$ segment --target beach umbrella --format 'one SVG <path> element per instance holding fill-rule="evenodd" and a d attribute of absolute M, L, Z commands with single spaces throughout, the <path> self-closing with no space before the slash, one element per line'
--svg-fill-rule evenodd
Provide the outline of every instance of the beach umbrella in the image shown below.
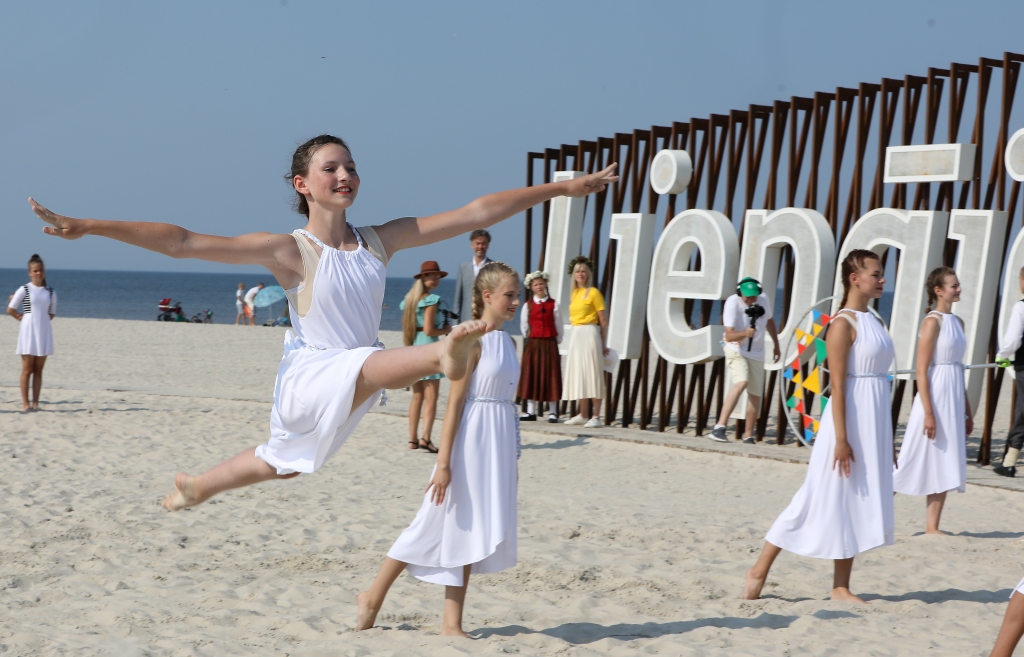
<path fill-rule="evenodd" d="M 255 307 L 261 308 L 269 306 L 286 298 L 285 292 L 281 286 L 269 286 L 260 291 L 255 297 L 253 303 Z"/>

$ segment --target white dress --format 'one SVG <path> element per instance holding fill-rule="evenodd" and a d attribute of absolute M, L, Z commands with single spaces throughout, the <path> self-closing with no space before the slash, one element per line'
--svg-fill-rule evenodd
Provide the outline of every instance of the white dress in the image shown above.
<path fill-rule="evenodd" d="M 422 581 L 458 587 L 463 584 L 463 566 L 472 564 L 471 573 L 491 573 L 513 567 L 517 560 L 518 410 L 514 402 L 520 371 L 516 350 L 511 338 L 502 331 L 492 331 L 481 338 L 482 353 L 469 385 L 462 418 L 453 444 L 450 463 L 452 478 L 444 501 L 440 506 L 431 501 L 429 490 L 412 524 L 398 538 L 388 553 L 389 557 L 408 564 L 409 573 Z"/>
<path fill-rule="evenodd" d="M 18 341 L 15 353 L 19 355 L 48 356 L 54 353 L 52 329 L 50 315 L 56 313 L 57 294 L 49 287 L 39 287 L 29 283 L 17 289 L 9 303 L 8 307 L 24 314 L 20 324 Z"/>
<path fill-rule="evenodd" d="M 941 493 L 952 490 L 965 491 L 966 469 L 965 389 L 963 363 L 967 343 L 960 320 L 955 315 L 936 312 L 928 313 L 938 318 L 941 326 L 928 374 L 929 386 L 936 425 L 935 438 L 930 440 L 923 430 L 924 410 L 919 395 L 915 396 L 894 475 L 894 490 L 899 493 L 920 496 Z"/>
<path fill-rule="evenodd" d="M 385 265 L 368 251 L 362 237 L 355 230 L 360 247 L 353 251 L 340 251 L 313 239 L 323 249 L 315 274 L 312 302 L 305 317 L 301 317 L 289 298 L 292 327 L 285 335 L 284 352 L 277 374 L 268 442 L 256 448 L 256 456 L 276 468 L 278 474 L 315 471 L 342 446 L 369 408 L 381 398 L 378 391 L 356 409 L 351 408 L 358 379 L 365 359 L 383 346 L 377 341 L 385 284 Z"/>
<path fill-rule="evenodd" d="M 856 460 L 850 464 L 850 477 L 846 477 L 833 470 L 835 435 L 830 399 L 825 409 L 811 455 L 805 482 L 769 530 L 766 540 L 773 545 L 804 556 L 826 559 L 847 559 L 867 550 L 894 543 L 894 515 L 892 469 L 893 448 L 890 393 L 888 374 L 894 355 L 893 343 L 881 322 L 869 312 L 843 311 L 857 318 L 856 338 L 847 357 L 846 418 L 847 438 Z M 835 317 L 832 322 L 845 321 Z"/>

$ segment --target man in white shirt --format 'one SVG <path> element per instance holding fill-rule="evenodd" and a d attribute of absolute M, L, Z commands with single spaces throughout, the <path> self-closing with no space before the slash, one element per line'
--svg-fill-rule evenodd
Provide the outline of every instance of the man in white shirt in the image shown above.
<path fill-rule="evenodd" d="M 244 311 L 248 320 L 249 324 L 255 326 L 255 315 L 254 300 L 256 296 L 264 287 L 264 283 L 260 283 L 247 291 L 244 297 Z"/>
<path fill-rule="evenodd" d="M 996 360 L 1002 367 L 1009 367 L 1011 358 L 1014 372 L 1016 392 L 1016 404 L 1014 410 L 1014 420 L 1006 439 L 1006 452 L 1001 464 L 994 465 L 993 470 L 999 476 L 1015 477 L 1016 470 L 1015 465 L 1024 443 L 1024 348 L 1021 343 L 1024 336 L 1024 300 L 1014 303 L 1006 331 L 1000 338 L 999 349 L 996 355 Z M 1019 287 L 1024 294 L 1024 267 L 1019 274 Z"/>
<path fill-rule="evenodd" d="M 751 444 L 755 442 L 752 434 L 758 418 L 764 386 L 764 352 L 765 330 L 771 335 L 774 343 L 774 361 L 778 361 L 781 356 L 779 343 L 770 303 L 757 279 L 747 277 L 740 281 L 735 295 L 729 297 L 723 305 L 722 318 L 726 364 L 733 383 L 723 402 L 721 413 L 711 433 L 711 439 L 720 442 L 728 442 L 726 435 L 726 423 L 740 397 L 745 390 L 747 394 L 746 418 L 743 442 Z"/>
<path fill-rule="evenodd" d="M 490 232 L 481 229 L 470 232 L 470 242 L 474 255 L 473 259 L 461 264 L 455 282 L 455 289 L 452 312 L 458 316 L 458 322 L 465 322 L 472 319 L 472 293 L 476 278 L 481 268 L 492 260 L 486 256 L 491 240 Z"/>

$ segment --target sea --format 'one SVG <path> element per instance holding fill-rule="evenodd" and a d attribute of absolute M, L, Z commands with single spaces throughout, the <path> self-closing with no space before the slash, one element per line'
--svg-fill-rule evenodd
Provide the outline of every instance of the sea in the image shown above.
<path fill-rule="evenodd" d="M 58 293 L 58 316 L 155 321 L 160 313 L 158 309 L 159 301 L 168 297 L 181 303 L 185 317 L 189 318 L 208 309 L 213 313 L 213 324 L 234 324 L 236 316 L 235 292 L 240 281 L 247 289 L 263 282 L 268 285 L 277 284 L 269 274 L 175 273 L 47 269 L 47 284 Z M 381 330 L 401 330 L 401 313 L 399 305 L 412 285 L 413 279 L 388 277 L 386 287 L 381 322 Z M 0 292 L 10 294 L 28 281 L 25 269 L 0 269 Z M 283 315 L 283 301 L 266 308 L 257 309 L 257 324 Z M 454 278 L 441 279 L 437 292 L 450 308 L 454 295 Z M 883 317 L 888 319 L 892 303 L 892 292 L 887 290 L 880 300 L 879 309 Z M 512 335 L 520 335 L 518 320 L 506 323 L 505 330 Z M 777 294 L 775 312 L 776 318 L 781 312 L 782 294 Z M 716 304 L 710 320 L 713 324 L 718 321 L 720 303 Z"/>
<path fill-rule="evenodd" d="M 181 302 L 183 314 L 188 318 L 210 309 L 214 324 L 234 324 L 236 317 L 235 292 L 241 281 L 247 290 L 262 281 L 268 286 L 277 284 L 269 274 L 177 273 L 47 269 L 47 285 L 56 291 L 58 299 L 58 315 L 65 317 L 102 318 L 155 321 L 160 313 L 158 306 L 161 299 L 168 298 Z M 401 330 L 401 313 L 399 305 L 412 285 L 413 278 L 388 278 L 386 283 L 381 330 Z M 0 294 L 9 295 L 29 281 L 25 269 L 0 269 Z M 267 319 L 281 317 L 284 307 L 283 301 L 269 307 L 256 309 L 257 324 L 262 325 Z M 455 288 L 454 277 L 441 279 L 437 292 L 451 309 Z M 512 335 L 519 335 L 518 320 L 506 323 L 505 330 Z"/>

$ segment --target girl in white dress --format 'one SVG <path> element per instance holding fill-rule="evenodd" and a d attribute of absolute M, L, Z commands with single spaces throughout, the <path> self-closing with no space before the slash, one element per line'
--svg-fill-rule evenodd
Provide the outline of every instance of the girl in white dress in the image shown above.
<path fill-rule="evenodd" d="M 960 318 L 951 313 L 952 304 L 959 300 L 961 288 L 954 270 L 948 267 L 939 267 L 930 273 L 926 284 L 930 308 L 934 307 L 923 320 L 919 336 L 916 370 L 918 393 L 914 400 L 893 478 L 895 491 L 902 494 L 927 496 L 926 534 L 946 534 L 938 529 L 947 491 L 965 492 L 966 472 L 966 436 L 974 429 L 965 389 L 963 362 L 967 344 Z"/>
<path fill-rule="evenodd" d="M 867 311 L 869 300 L 881 297 L 885 278 L 877 255 L 867 250 L 854 250 L 843 260 L 841 269 L 844 293 L 840 311 L 831 320 L 826 338 L 832 395 L 822 415 L 820 427 L 813 446 L 805 482 L 769 530 L 759 561 L 747 572 L 744 599 L 758 599 L 773 562 L 783 549 L 805 556 L 835 560 L 831 599 L 864 602 L 849 590 L 854 555 L 894 541 L 894 517 L 892 469 L 893 457 L 889 372 L 895 354 L 892 342 L 880 320 Z"/>
<path fill-rule="evenodd" d="M 232 264 L 266 266 L 288 293 L 293 330 L 288 332 L 276 381 L 269 442 L 243 452 L 197 477 L 178 473 L 174 490 L 162 503 L 169 511 L 195 505 L 224 490 L 315 471 L 337 451 L 384 389 L 408 387 L 425 376 L 442 372 L 454 381 L 463 378 L 472 345 L 490 328 L 483 320 L 461 324 L 443 342 L 384 351 L 376 339 L 382 307 L 387 260 L 398 250 L 429 244 L 493 224 L 557 196 L 586 196 L 617 180 L 613 164 L 599 172 L 571 180 L 486 195 L 457 210 L 421 218 L 407 217 L 356 230 L 347 222 L 347 211 L 358 195 L 360 180 L 348 146 L 338 137 L 323 134 L 302 144 L 293 155 L 289 182 L 297 192 L 296 209 L 308 218 L 305 229 L 292 234 L 252 233 L 233 238 L 199 234 L 171 224 L 76 219 L 51 212 L 29 198 L 33 210 L 47 225 L 43 230 L 48 234 L 74 240 L 87 234 L 108 237 L 177 258 L 195 258 Z"/>
<path fill-rule="evenodd" d="M 43 369 L 48 356 L 54 353 L 51 321 L 55 315 L 57 296 L 46 284 L 44 263 L 38 254 L 33 254 L 28 262 L 29 283 L 15 290 L 6 312 L 21 323 L 16 353 L 22 357 L 22 367 L 20 386 L 24 412 L 38 411 Z M 30 382 L 32 391 L 32 403 L 28 402 Z"/>
<path fill-rule="evenodd" d="M 990 657 L 1011 657 L 1024 632 L 1024 580 L 1022 580 L 1011 594 L 1009 603 L 999 632 Z"/>
<path fill-rule="evenodd" d="M 358 615 L 356 630 L 370 629 L 389 589 L 404 569 L 419 580 L 446 586 L 442 634 L 466 636 L 462 629 L 463 607 L 470 573 L 494 573 L 514 566 L 517 558 L 517 463 L 519 448 L 518 415 L 515 399 L 520 370 L 515 346 L 508 334 L 498 330 L 484 336 L 470 358 L 470 376 L 452 382 L 437 461 L 421 507 L 414 520 L 393 545 L 370 589 L 357 596 Z M 519 279 L 515 271 L 504 263 L 490 262 L 478 273 L 473 292 L 473 317 L 498 326 L 513 319 L 519 304 Z"/>

